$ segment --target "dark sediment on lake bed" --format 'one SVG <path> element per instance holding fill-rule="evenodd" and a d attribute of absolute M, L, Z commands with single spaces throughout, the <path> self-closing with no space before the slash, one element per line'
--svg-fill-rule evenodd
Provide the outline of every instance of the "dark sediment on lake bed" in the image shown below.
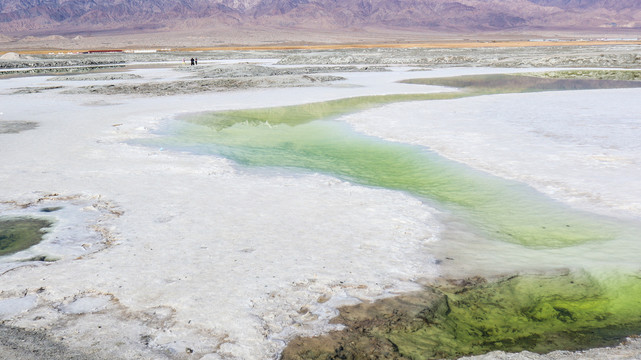
<path fill-rule="evenodd" d="M 635 276 L 615 275 L 598 278 L 583 272 L 558 275 L 514 276 L 490 282 L 480 278 L 448 282 L 414 293 L 369 303 L 364 303 L 340 309 L 340 315 L 331 322 L 346 325 L 344 330 L 312 338 L 295 338 L 282 353 L 282 359 L 450 359 L 468 355 L 476 355 L 498 350 L 510 352 L 530 351 L 540 353 L 562 350 L 574 351 L 618 344 L 628 336 L 641 333 L 641 309 L 638 304 L 641 293 L 641 279 Z"/>
<path fill-rule="evenodd" d="M 0 358 L 7 359 L 34 360 L 46 359 L 51 360 L 98 360 L 102 357 L 89 356 L 77 351 L 72 350 L 63 344 L 53 339 L 44 332 L 29 330 L 2 324 L 0 324 Z"/>
<path fill-rule="evenodd" d="M 31 130 L 37 128 L 39 124 L 37 122 L 21 121 L 0 121 L 0 134 L 14 134 L 19 133 L 23 131 Z"/>

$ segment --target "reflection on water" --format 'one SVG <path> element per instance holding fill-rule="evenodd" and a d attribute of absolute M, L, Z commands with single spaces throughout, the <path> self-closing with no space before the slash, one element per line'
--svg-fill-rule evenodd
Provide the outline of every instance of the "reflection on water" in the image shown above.
<path fill-rule="evenodd" d="M 641 87 L 641 81 L 602 80 L 598 79 L 565 79 L 499 74 L 491 74 L 489 75 L 475 75 L 440 78 L 413 79 L 402 81 L 405 83 L 413 84 L 434 85 L 452 87 L 469 90 L 469 91 L 487 93 L 518 93 L 542 91 L 554 91 L 600 89 L 631 88 Z"/>

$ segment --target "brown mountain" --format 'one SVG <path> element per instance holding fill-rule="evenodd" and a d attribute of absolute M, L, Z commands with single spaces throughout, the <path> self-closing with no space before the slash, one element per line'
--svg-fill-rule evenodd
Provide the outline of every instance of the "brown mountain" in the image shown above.
<path fill-rule="evenodd" d="M 583 30 L 610 28 L 641 28 L 641 1 L 634 0 L 392 0 L 1 0 L 0 5 L 0 31 L 6 35 L 16 34 L 21 35 L 59 33 L 79 33 L 90 31 L 117 29 L 134 30 L 163 28 L 168 30 L 192 23 L 200 27 L 230 27 L 259 26 L 271 28 L 293 28 L 333 30 L 367 28 L 391 28 L 426 29 L 444 31 L 485 31 L 531 29 L 560 29 Z"/>

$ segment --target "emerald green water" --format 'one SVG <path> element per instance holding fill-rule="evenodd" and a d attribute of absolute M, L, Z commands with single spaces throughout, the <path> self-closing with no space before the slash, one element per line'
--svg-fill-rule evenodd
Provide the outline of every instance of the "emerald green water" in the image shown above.
<path fill-rule="evenodd" d="M 223 156 L 247 166 L 298 168 L 330 174 L 361 184 L 405 191 L 453 211 L 490 237 L 531 247 L 564 247 L 592 241 L 607 241 L 621 236 L 621 225 L 609 219 L 575 211 L 536 192 L 524 185 L 488 175 L 446 159 L 424 148 L 388 142 L 356 133 L 343 123 L 331 119 L 342 114 L 353 112 L 392 102 L 448 99 L 489 93 L 478 89 L 492 88 L 494 92 L 513 92 L 534 89 L 600 88 L 620 86 L 618 82 L 546 79 L 520 76 L 492 75 L 446 79 L 428 79 L 422 82 L 466 87 L 475 89 L 469 92 L 375 96 L 361 97 L 293 106 L 208 113 L 188 117 L 174 128 L 169 136 L 153 141 L 155 145 Z"/>
<path fill-rule="evenodd" d="M 316 120 L 332 118 L 349 113 L 353 113 L 391 103 L 424 100 L 450 99 L 470 96 L 470 94 L 453 92 L 418 94 L 403 94 L 355 97 L 328 101 L 289 106 L 253 109 L 246 109 L 197 114 L 189 117 L 187 121 L 220 130 L 224 129 L 237 124 L 256 125 L 264 124 L 275 125 L 284 124 L 294 126 L 304 124 Z"/>
<path fill-rule="evenodd" d="M 457 163 L 446 160 L 434 153 L 418 147 L 386 142 L 354 133 L 345 124 L 335 121 L 313 121 L 294 126 L 284 124 L 272 125 L 237 124 L 220 130 L 195 124 L 185 124 L 180 128 L 175 146 L 200 153 L 209 153 L 224 156 L 246 166 L 273 166 L 299 168 L 331 174 L 362 184 L 406 191 L 457 212 L 477 227 L 500 239 L 529 246 L 561 247 L 591 241 L 601 241 L 611 239 L 619 235 L 618 224 L 605 219 L 596 220 L 594 216 L 574 211 L 539 194 L 524 185 L 490 176 Z"/>
<path fill-rule="evenodd" d="M 479 354 L 498 349 L 510 352 L 516 352 L 526 349 L 533 352 L 544 353 L 557 349 L 578 350 L 608 345 L 615 345 L 628 335 L 641 333 L 641 282 L 638 277 L 609 272 L 595 276 L 585 272 L 579 272 L 561 276 L 519 276 L 498 282 L 461 289 L 442 290 L 447 299 L 447 310 L 428 319 L 428 325 L 417 328 L 393 331 L 385 336 L 399 347 L 399 352 L 412 359 L 449 358 L 472 354 Z"/>
<path fill-rule="evenodd" d="M 244 166 L 289 168 L 299 171 L 321 172 L 364 185 L 404 191 L 420 198 L 439 208 L 448 210 L 490 238 L 538 249 L 562 249 L 585 243 L 598 244 L 605 250 L 610 240 L 636 239 L 640 229 L 612 219 L 574 210 L 550 199 L 523 184 L 488 175 L 442 157 L 425 148 L 386 141 L 356 133 L 345 123 L 334 120 L 338 116 L 394 102 L 449 99 L 481 95 L 519 92 L 632 87 L 641 86 L 640 82 L 595 81 L 581 79 L 577 81 L 500 75 L 437 79 L 418 79 L 413 83 L 460 87 L 464 91 L 436 94 L 369 96 L 294 106 L 197 114 L 174 123 L 164 136 L 143 142 L 150 145 L 226 157 Z M 614 344 L 627 335 L 641 333 L 641 278 L 636 274 L 615 271 L 606 267 L 555 276 L 518 276 L 495 282 L 471 286 L 436 288 L 444 301 L 437 304 L 427 300 L 424 310 L 408 320 L 391 321 L 390 309 L 381 309 L 378 301 L 364 315 L 370 323 L 358 323 L 352 333 L 337 335 L 342 341 L 325 344 L 321 338 L 307 340 L 311 347 L 293 351 L 292 359 L 324 359 L 342 350 L 347 358 L 356 358 L 370 349 L 392 351 L 397 358 L 419 359 L 450 358 L 495 350 L 547 352 L 556 349 L 572 350 Z M 404 301 L 402 297 L 391 313 L 395 313 Z"/>
<path fill-rule="evenodd" d="M 15 253 L 27 249 L 41 241 L 44 230 L 53 224 L 49 221 L 41 219 L 23 218 L 11 218 L 7 219 L 0 219 L 0 255 L 5 255 Z"/>

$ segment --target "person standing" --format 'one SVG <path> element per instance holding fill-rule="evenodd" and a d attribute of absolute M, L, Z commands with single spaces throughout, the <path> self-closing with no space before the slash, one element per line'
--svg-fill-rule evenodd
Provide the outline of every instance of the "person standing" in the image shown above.
<path fill-rule="evenodd" d="M 195 65 L 195 59 L 193 58 L 191 58 L 191 65 Z"/>

